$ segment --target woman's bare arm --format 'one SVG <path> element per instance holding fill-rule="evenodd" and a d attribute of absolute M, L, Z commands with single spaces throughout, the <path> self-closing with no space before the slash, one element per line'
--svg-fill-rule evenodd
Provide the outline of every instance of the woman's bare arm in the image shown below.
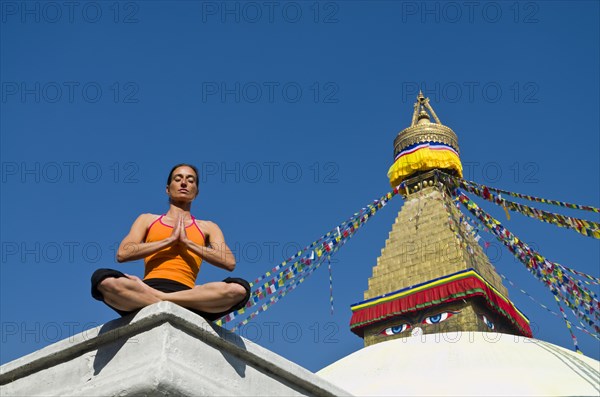
<path fill-rule="evenodd" d="M 225 242 L 224 236 L 220 228 L 214 222 L 203 221 L 203 230 L 206 240 L 205 242 L 206 246 L 202 246 L 188 239 L 184 227 L 180 226 L 180 236 L 179 240 L 183 242 L 189 249 L 201 257 L 206 261 L 213 265 L 226 270 L 231 271 L 235 270 L 236 262 L 235 257 L 230 249 Z"/>
<path fill-rule="evenodd" d="M 176 224 L 171 235 L 166 239 L 149 243 L 143 242 L 148 228 L 152 222 L 156 219 L 156 216 L 151 214 L 141 214 L 133 224 L 129 233 L 122 241 L 117 252 L 116 259 L 119 263 L 144 258 L 174 244 L 177 242 L 177 237 L 180 233 L 180 227 L 179 223 Z"/>

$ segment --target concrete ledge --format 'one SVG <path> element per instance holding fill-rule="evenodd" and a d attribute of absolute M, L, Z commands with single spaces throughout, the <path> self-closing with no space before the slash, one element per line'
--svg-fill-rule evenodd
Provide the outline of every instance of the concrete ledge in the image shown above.
<path fill-rule="evenodd" d="M 67 395 L 255 395 L 309 395 L 332 396 L 349 394 L 307 370 L 237 335 L 206 321 L 200 316 L 169 302 L 161 302 L 145 308 L 133 315 L 112 321 L 59 342 L 0 367 L 0 387 L 2 396 Z"/>

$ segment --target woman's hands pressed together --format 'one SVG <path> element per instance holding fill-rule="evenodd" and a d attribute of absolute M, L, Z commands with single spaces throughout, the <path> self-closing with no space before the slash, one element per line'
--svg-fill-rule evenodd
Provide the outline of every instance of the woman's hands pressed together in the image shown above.
<path fill-rule="evenodd" d="M 174 244 L 182 246 L 184 248 L 189 248 L 191 241 L 187 235 L 184 217 L 180 216 L 176 221 L 174 225 L 172 233 L 170 238 Z M 194 220 L 191 221 L 194 222 Z"/>

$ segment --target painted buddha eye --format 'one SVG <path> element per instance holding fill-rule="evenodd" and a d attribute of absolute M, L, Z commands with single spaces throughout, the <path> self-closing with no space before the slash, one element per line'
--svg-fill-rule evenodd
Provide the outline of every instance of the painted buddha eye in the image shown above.
<path fill-rule="evenodd" d="M 435 315 L 426 317 L 423 321 L 423 324 L 429 324 L 431 325 L 440 323 L 446 320 L 455 314 L 460 313 L 458 312 L 443 312 Z"/>
<path fill-rule="evenodd" d="M 485 315 L 481 315 L 482 319 L 484 323 L 489 329 L 494 330 L 495 328 L 495 326 L 493 322 L 488 319 Z"/>
<path fill-rule="evenodd" d="M 398 334 L 403 332 L 409 329 L 410 328 L 410 324 L 406 323 L 403 324 L 391 327 L 389 327 L 381 331 L 380 334 L 381 335 L 389 336 Z"/>

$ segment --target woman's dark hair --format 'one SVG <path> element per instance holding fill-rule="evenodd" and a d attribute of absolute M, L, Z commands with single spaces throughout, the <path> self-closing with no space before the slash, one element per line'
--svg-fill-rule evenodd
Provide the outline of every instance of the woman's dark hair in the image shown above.
<path fill-rule="evenodd" d="M 193 165 L 185 163 L 181 163 L 174 166 L 171 170 L 169 174 L 167 182 L 167 186 L 170 185 L 171 181 L 172 181 L 173 173 L 177 168 L 184 166 L 190 167 L 195 172 L 196 176 L 196 180 L 197 182 L 199 173 L 197 167 Z"/>

